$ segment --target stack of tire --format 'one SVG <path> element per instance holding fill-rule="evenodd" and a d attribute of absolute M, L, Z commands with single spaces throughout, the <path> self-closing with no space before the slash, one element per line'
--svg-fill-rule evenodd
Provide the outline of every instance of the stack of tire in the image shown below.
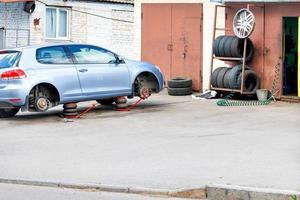
<path fill-rule="evenodd" d="M 175 77 L 177 78 L 173 78 L 169 80 L 168 81 L 168 94 L 172 96 L 178 96 L 191 95 L 192 93 L 192 80 L 191 78 Z"/>
<path fill-rule="evenodd" d="M 233 67 L 220 67 L 215 70 L 212 74 L 211 83 L 213 87 L 218 88 L 237 89 L 241 89 L 242 71 L 242 65 L 240 64 Z M 244 91 L 247 92 L 251 93 L 255 93 L 256 90 L 259 89 L 260 81 L 258 75 L 252 70 L 247 66 L 245 66 L 244 83 Z"/>
<path fill-rule="evenodd" d="M 212 74 L 211 81 L 211 85 L 215 88 L 240 89 L 241 89 L 242 71 L 242 64 L 238 64 L 233 67 L 220 67 L 214 70 Z M 214 42 L 213 48 L 213 52 L 216 57 L 220 57 L 221 60 L 226 60 L 226 58 L 242 58 L 243 56 L 244 44 L 244 40 L 239 38 L 235 36 L 219 36 Z M 251 93 L 255 93 L 255 91 L 259 88 L 260 82 L 258 75 L 245 64 L 244 85 L 244 91 Z M 246 63 L 252 61 L 254 53 L 254 48 L 253 44 L 249 38 L 247 38 L 246 59 L 245 58 Z"/>
<path fill-rule="evenodd" d="M 77 111 L 77 103 L 67 103 L 63 105 L 63 114 L 64 118 L 71 118 L 77 116 L 78 112 Z"/>
<path fill-rule="evenodd" d="M 235 36 L 220 36 L 215 39 L 213 46 L 213 52 L 216 57 L 222 57 L 219 59 L 223 60 L 222 59 L 226 60 L 226 56 L 228 58 L 243 58 L 244 44 L 245 39 L 241 39 Z M 248 37 L 247 39 L 246 58 L 246 62 L 250 62 L 253 58 L 254 52 L 254 47 L 252 42 Z"/>

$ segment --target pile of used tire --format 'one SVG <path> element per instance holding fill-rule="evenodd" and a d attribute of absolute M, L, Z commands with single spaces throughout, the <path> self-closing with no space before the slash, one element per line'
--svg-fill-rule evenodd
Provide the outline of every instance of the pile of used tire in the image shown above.
<path fill-rule="evenodd" d="M 238 89 L 241 89 L 242 71 L 242 65 L 240 64 L 233 67 L 220 67 L 215 70 L 212 74 L 211 81 L 212 86 L 216 88 Z M 245 66 L 244 83 L 244 91 L 248 92 L 253 93 L 258 89 L 259 89 L 260 81 L 258 75 L 252 70 L 247 66 Z"/>
<path fill-rule="evenodd" d="M 212 74 L 211 81 L 211 85 L 215 88 L 240 89 L 241 89 L 242 71 L 242 64 L 238 64 L 233 67 L 220 67 L 214 70 Z M 243 56 L 244 44 L 244 40 L 239 38 L 235 36 L 219 36 L 214 42 L 213 48 L 213 52 L 216 57 L 220 57 L 221 60 L 226 60 L 226 58 L 242 58 Z M 260 82 L 258 75 L 245 64 L 244 85 L 244 91 L 247 92 L 254 93 L 259 88 Z M 254 52 L 254 48 L 253 44 L 249 38 L 247 38 L 246 59 L 244 61 L 249 62 L 253 59 Z"/>
<path fill-rule="evenodd" d="M 213 52 L 216 57 L 220 57 L 224 59 L 226 59 L 226 57 L 243 58 L 244 44 L 245 39 L 241 39 L 235 36 L 220 36 L 215 39 L 213 46 Z M 250 62 L 253 58 L 254 52 L 254 47 L 252 42 L 248 37 L 247 40 L 246 58 L 246 62 Z"/>
<path fill-rule="evenodd" d="M 190 78 L 176 77 L 178 78 L 173 78 L 169 80 L 168 81 L 168 94 L 172 96 L 178 96 L 191 95 L 192 93 L 192 79 Z"/>

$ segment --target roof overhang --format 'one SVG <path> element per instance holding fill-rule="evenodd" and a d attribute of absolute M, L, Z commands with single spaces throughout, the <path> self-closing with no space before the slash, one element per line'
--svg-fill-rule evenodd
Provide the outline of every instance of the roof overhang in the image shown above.
<path fill-rule="evenodd" d="M 223 0 L 224 3 L 283 3 L 296 2 L 300 2 L 300 0 Z"/>
<path fill-rule="evenodd" d="M 10 3 L 21 2 L 34 1 L 32 0 L 0 0 L 0 3 Z"/>

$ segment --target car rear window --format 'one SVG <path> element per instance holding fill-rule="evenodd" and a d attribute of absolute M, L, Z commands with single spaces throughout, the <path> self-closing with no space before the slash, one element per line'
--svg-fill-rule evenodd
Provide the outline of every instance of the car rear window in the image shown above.
<path fill-rule="evenodd" d="M 51 47 L 46 47 L 38 49 L 37 50 L 36 54 L 36 58 L 39 63 L 46 64 L 68 64 L 72 63 L 72 61 L 70 58 L 69 59 L 65 50 L 62 46 L 53 46 Z"/>
<path fill-rule="evenodd" d="M 19 51 L 0 51 L 0 69 L 12 67 L 16 62 L 18 59 L 18 57 L 20 53 Z"/>

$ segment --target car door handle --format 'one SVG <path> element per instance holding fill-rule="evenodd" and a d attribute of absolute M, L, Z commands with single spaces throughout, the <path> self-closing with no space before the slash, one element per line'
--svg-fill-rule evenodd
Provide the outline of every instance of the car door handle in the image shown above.
<path fill-rule="evenodd" d="M 88 69 L 79 69 L 78 71 L 83 73 L 88 71 Z"/>

